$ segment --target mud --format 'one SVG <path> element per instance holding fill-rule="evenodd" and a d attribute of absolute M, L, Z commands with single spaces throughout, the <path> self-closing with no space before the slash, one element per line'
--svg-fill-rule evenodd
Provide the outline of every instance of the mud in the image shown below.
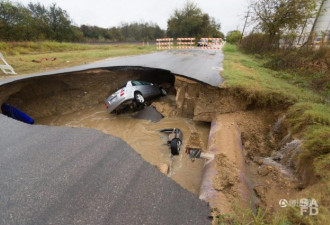
<path fill-rule="evenodd" d="M 105 133 L 120 137 L 136 150 L 145 160 L 161 170 L 183 187 L 195 194 L 199 194 L 203 165 L 203 160 L 192 162 L 184 152 L 185 146 L 191 133 L 196 132 L 200 135 L 204 148 L 208 145 L 209 123 L 192 121 L 191 119 L 177 116 L 175 99 L 174 76 L 167 71 L 148 69 L 144 70 L 119 68 L 114 70 L 95 70 L 35 78 L 9 84 L 0 87 L 0 104 L 5 102 L 18 108 L 34 118 L 36 124 L 56 126 L 85 127 L 97 129 Z M 126 82 L 133 79 L 143 80 L 160 84 L 167 90 L 168 96 L 154 100 L 153 105 L 165 117 L 156 123 L 149 120 L 133 118 L 134 113 L 130 112 L 119 115 L 108 114 L 104 106 L 104 100 Z M 166 136 L 158 131 L 165 128 L 173 128 L 174 126 L 183 130 L 184 136 L 181 155 L 173 157 L 166 143 Z"/>
<path fill-rule="evenodd" d="M 200 159 L 191 162 L 187 155 L 183 153 L 190 135 L 194 133 L 198 133 L 202 143 L 202 150 L 206 150 L 208 143 L 210 122 L 216 117 L 223 124 L 223 128 L 235 126 L 242 137 L 242 153 L 240 158 L 229 150 L 238 147 L 226 142 L 229 132 L 224 134 L 219 140 L 227 150 L 226 155 L 219 155 L 215 156 L 216 166 L 216 173 L 212 178 L 213 186 L 224 198 L 216 200 L 230 212 L 230 205 L 237 202 L 240 197 L 239 187 L 243 179 L 250 180 L 256 206 L 270 209 L 273 212 L 279 209 L 278 202 L 280 198 L 289 199 L 299 191 L 300 185 L 295 176 L 290 170 L 278 165 L 280 163 L 271 161 L 275 151 L 286 153 L 282 147 L 292 140 L 289 138 L 282 143 L 288 133 L 286 128 L 277 124 L 278 118 L 282 118 L 284 111 L 275 111 L 266 108 L 262 109 L 254 108 L 245 97 L 226 89 L 212 87 L 198 82 L 174 75 L 167 71 L 150 69 L 130 68 L 117 68 L 110 70 L 104 69 L 41 77 L 18 81 L 0 87 L 0 104 L 5 102 L 20 109 L 35 119 L 37 124 L 60 126 L 83 127 L 93 128 L 121 138 L 134 148 L 147 161 L 159 169 L 188 190 L 198 195 L 202 176 L 204 161 Z M 148 120 L 133 119 L 130 113 L 115 115 L 107 113 L 103 103 L 105 99 L 127 81 L 134 79 L 143 80 L 161 84 L 169 94 L 167 97 L 157 99 L 151 104 L 165 117 L 156 123 Z M 183 131 L 184 135 L 182 150 L 180 155 L 172 157 L 169 148 L 166 144 L 166 136 L 158 131 L 164 128 L 172 128 L 177 127 Z M 238 158 L 245 166 L 246 175 L 242 178 L 236 171 L 243 169 L 237 166 Z M 283 164 L 291 163 L 294 159 L 290 156 Z"/>
<path fill-rule="evenodd" d="M 204 141 L 205 147 L 208 139 L 209 126 L 207 123 L 195 122 L 189 119 L 176 117 L 164 118 L 155 124 L 151 121 L 132 118 L 130 113 L 116 115 L 107 113 L 103 104 L 99 104 L 92 107 L 89 107 L 79 111 L 63 115 L 46 117 L 36 120 L 36 123 L 55 126 L 85 127 L 97 129 L 105 133 L 120 137 L 136 150 L 146 161 L 158 168 L 165 163 L 168 167 L 168 176 L 188 190 L 198 195 L 201 181 L 203 165 L 203 160 L 192 162 L 189 160 L 183 149 L 187 143 L 187 138 L 193 132 L 198 132 Z M 164 128 L 176 127 L 181 129 L 184 134 L 182 149 L 180 156 L 172 156 L 169 147 L 166 143 L 168 137 L 158 131 Z"/>

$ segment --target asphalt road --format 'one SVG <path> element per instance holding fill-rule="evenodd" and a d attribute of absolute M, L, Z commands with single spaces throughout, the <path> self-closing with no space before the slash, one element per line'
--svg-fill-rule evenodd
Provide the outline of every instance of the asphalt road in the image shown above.
<path fill-rule="evenodd" d="M 141 158 L 128 144 L 117 138 L 102 133 L 96 130 L 90 129 L 28 125 L 0 115 L 0 224 L 34 225 L 57 224 L 126 224 L 199 224 L 203 225 L 212 223 L 208 218 L 210 210 L 206 203 L 200 200 L 194 195 L 177 184 Z M 138 66 L 156 68 L 168 70 L 173 73 L 193 78 L 218 87 L 223 82 L 219 70 L 222 66 L 223 55 L 220 51 L 208 50 L 173 50 L 138 56 L 111 59 L 91 64 L 44 73 L 9 78 L 0 80 L 0 86 L 4 86 L 13 81 L 33 77 L 85 70 L 102 67 L 123 66 Z"/>
<path fill-rule="evenodd" d="M 162 69 L 170 71 L 175 74 L 176 74 L 192 78 L 214 86 L 218 86 L 224 81 L 220 74 L 223 67 L 222 62 L 224 58 L 223 51 L 217 50 L 186 49 L 188 50 L 175 50 L 155 52 L 156 53 L 142 55 L 108 59 L 89 64 L 47 72 L 29 75 L 23 77 L 25 78 L 63 73 L 87 70 L 97 68 L 116 67 L 120 66 L 127 67 L 144 67 Z M 9 82 L 17 79 L 21 79 L 22 77 L 16 78 L 9 78 L 1 82 Z"/>
<path fill-rule="evenodd" d="M 203 225 L 212 223 L 207 217 L 210 211 L 208 206 L 196 196 L 184 189 L 146 162 L 130 147 L 119 138 L 113 137 L 91 129 L 81 129 L 62 127 L 52 127 L 37 125 L 28 125 L 0 115 L 0 138 L 0 224 L 37 225 L 54 224 L 58 225 L 77 224 L 170 224 L 199 224 Z"/>

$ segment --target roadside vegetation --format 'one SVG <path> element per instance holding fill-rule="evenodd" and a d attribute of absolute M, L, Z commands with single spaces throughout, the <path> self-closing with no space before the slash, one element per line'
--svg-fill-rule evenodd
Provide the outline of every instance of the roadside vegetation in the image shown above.
<path fill-rule="evenodd" d="M 239 95 L 246 96 L 248 101 L 256 106 L 274 108 L 282 108 L 286 114 L 287 120 L 287 125 L 293 137 L 303 140 L 303 149 L 297 158 L 298 162 L 296 173 L 303 177 L 308 172 L 308 176 L 315 177 L 316 183 L 310 183 L 306 184 L 307 188 L 303 193 L 307 196 L 317 197 L 322 210 L 322 216 L 307 218 L 301 217 L 299 210 L 291 209 L 281 211 L 279 215 L 273 216 L 272 224 L 297 224 L 297 222 L 305 222 L 301 224 L 326 224 L 323 216 L 329 216 L 329 211 L 326 207 L 330 201 L 329 195 L 330 161 L 330 111 L 329 98 L 327 89 L 320 90 L 320 89 L 311 85 L 307 85 L 309 81 L 302 85 L 296 82 L 297 71 L 290 72 L 286 70 L 274 70 L 266 67 L 268 63 L 273 58 L 260 57 L 260 55 L 244 54 L 237 45 L 226 44 L 224 48 L 225 57 L 224 66 L 224 71 L 222 75 L 226 80 L 223 86 L 227 88 L 232 89 Z M 259 222 L 256 224 L 268 224 Z M 307 185 L 311 185 L 310 189 Z M 278 218 L 282 218 L 279 222 Z"/>
<path fill-rule="evenodd" d="M 19 75 L 39 72 L 57 69 L 89 63 L 111 57 L 120 57 L 130 55 L 144 54 L 156 51 L 156 46 L 128 45 L 120 44 L 112 45 L 78 44 L 69 43 L 47 42 L 0 42 L 0 51 L 5 56 L 6 60 L 14 69 Z"/>

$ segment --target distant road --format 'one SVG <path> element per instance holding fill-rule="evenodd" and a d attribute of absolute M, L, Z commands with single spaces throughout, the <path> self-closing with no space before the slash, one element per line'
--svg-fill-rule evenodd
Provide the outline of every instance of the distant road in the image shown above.
<path fill-rule="evenodd" d="M 225 80 L 219 75 L 223 66 L 222 63 L 224 56 L 221 50 L 203 50 L 195 48 L 197 49 L 178 50 L 162 51 L 149 54 L 116 58 L 111 58 L 93 63 L 84 65 L 67 68 L 53 71 L 23 76 L 24 77 L 11 78 L 0 81 L 0 83 L 7 82 L 14 80 L 36 76 L 40 76 L 79 71 L 97 68 L 116 67 L 120 66 L 131 67 L 137 66 L 140 67 L 156 68 L 171 71 L 172 73 L 181 75 L 195 79 L 214 86 L 218 86 Z"/>

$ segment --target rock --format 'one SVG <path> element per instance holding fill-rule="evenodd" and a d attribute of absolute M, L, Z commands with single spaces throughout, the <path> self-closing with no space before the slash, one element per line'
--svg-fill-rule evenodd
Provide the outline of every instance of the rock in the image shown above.
<path fill-rule="evenodd" d="M 265 193 L 265 190 L 263 186 L 257 186 L 252 190 L 254 190 L 257 196 L 257 197 L 261 198 L 264 197 Z"/>
<path fill-rule="evenodd" d="M 165 164 L 160 164 L 158 167 L 158 168 L 160 171 L 162 173 L 166 175 L 168 174 L 169 170 L 169 166 L 168 165 L 164 163 Z"/>
<path fill-rule="evenodd" d="M 262 176 L 265 176 L 269 174 L 270 170 L 268 166 L 259 166 L 258 170 L 258 174 Z"/>

